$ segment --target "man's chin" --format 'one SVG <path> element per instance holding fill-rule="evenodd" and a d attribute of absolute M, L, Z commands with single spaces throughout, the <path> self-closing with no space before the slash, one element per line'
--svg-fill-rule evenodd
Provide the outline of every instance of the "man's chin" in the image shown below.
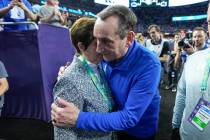
<path fill-rule="evenodd" d="M 109 62 L 114 60 L 109 57 L 103 56 L 103 60 L 104 60 Z"/>

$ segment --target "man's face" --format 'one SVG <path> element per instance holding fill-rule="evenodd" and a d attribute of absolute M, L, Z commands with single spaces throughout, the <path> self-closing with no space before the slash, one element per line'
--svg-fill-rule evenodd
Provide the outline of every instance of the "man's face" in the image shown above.
<path fill-rule="evenodd" d="M 181 38 L 181 36 L 177 34 L 174 36 L 174 41 L 177 42 L 179 42 Z"/>
<path fill-rule="evenodd" d="M 149 31 L 150 36 L 152 40 L 157 41 L 161 40 L 160 39 L 160 33 L 156 31 L 156 28 L 154 27 L 152 27 Z"/>
<path fill-rule="evenodd" d="M 120 37 L 117 33 L 118 29 L 118 18 L 115 16 L 111 16 L 104 20 L 101 20 L 99 17 L 96 21 L 94 28 L 94 35 L 97 40 L 97 47 L 96 51 L 101 54 L 103 55 L 103 59 L 107 61 L 114 61 L 119 59 L 124 56 L 128 49 L 128 48 L 126 45 L 127 37 L 126 37 L 122 39 Z"/>
<path fill-rule="evenodd" d="M 204 45 L 206 40 L 206 35 L 204 31 L 200 30 L 195 30 L 193 33 L 192 39 L 193 39 L 194 44 L 197 49 L 201 49 Z"/>

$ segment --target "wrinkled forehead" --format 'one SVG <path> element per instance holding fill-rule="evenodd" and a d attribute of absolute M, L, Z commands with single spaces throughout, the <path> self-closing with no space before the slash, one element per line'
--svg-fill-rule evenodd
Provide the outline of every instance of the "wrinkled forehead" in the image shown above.
<path fill-rule="evenodd" d="M 204 36 L 205 38 L 206 33 L 202 30 L 195 30 L 194 32 L 193 30 L 193 35 L 192 33 L 193 37 L 198 36 Z"/>
<path fill-rule="evenodd" d="M 104 19 L 106 20 L 100 20 L 102 19 L 98 18 L 97 19 L 94 26 L 94 35 L 95 33 L 99 34 L 102 34 L 106 36 L 112 35 L 116 34 L 116 33 L 118 30 L 118 21 L 113 18 L 109 17 L 111 18 Z"/>

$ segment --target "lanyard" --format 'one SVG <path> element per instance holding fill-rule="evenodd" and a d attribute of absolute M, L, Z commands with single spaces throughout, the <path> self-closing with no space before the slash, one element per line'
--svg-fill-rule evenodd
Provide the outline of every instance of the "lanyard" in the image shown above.
<path fill-rule="evenodd" d="M 204 72 L 201 84 L 200 89 L 202 93 L 202 96 L 203 98 L 203 94 L 206 92 L 208 84 L 208 81 L 210 73 L 210 52 L 209 50 L 209 54 L 208 54 L 206 67 L 204 71 Z"/>
<path fill-rule="evenodd" d="M 94 84 L 100 93 L 103 97 L 104 99 L 107 103 L 109 107 L 109 109 L 110 113 L 112 110 L 112 103 L 110 99 L 108 98 L 107 94 L 111 93 L 111 92 L 106 81 L 105 80 L 104 72 L 100 69 L 99 70 L 100 75 L 101 79 L 101 83 L 100 84 L 100 80 L 97 78 L 92 69 L 88 64 L 86 58 L 84 58 L 84 57 L 80 55 L 78 58 L 79 58 L 79 59 L 82 63 L 86 70 L 88 74 L 91 78 Z"/>

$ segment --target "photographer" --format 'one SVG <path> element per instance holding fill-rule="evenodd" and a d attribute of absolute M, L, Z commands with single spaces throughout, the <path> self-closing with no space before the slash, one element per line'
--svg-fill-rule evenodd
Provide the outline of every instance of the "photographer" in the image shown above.
<path fill-rule="evenodd" d="M 192 54 L 197 51 L 203 50 L 208 48 L 208 45 L 206 43 L 207 37 L 207 33 L 205 29 L 201 27 L 196 27 L 195 29 L 194 27 L 192 34 L 192 39 L 190 36 L 190 34 L 189 34 L 178 43 L 179 48 L 176 54 L 174 65 L 176 68 L 179 64 L 180 60 L 181 60 L 183 66 L 186 61 L 188 56 Z"/>
<path fill-rule="evenodd" d="M 20 22 L 27 21 L 27 17 L 33 20 L 36 20 L 36 15 L 35 15 L 31 12 L 32 10 L 31 4 L 26 0 L 1 0 L 0 3 L 0 18 L 3 18 L 3 21 L 6 22 Z M 28 26 L 25 24 L 19 24 L 17 25 L 6 25 L 4 26 L 4 30 L 8 31 L 11 30 L 28 30 Z"/>
<path fill-rule="evenodd" d="M 178 78 L 178 72 L 180 67 L 179 66 L 180 63 L 179 63 L 175 65 L 175 58 L 177 54 L 178 53 L 179 53 L 180 46 L 179 48 L 178 43 L 179 43 L 181 39 L 181 35 L 180 32 L 176 32 L 174 36 L 173 46 L 172 46 L 169 59 L 168 66 L 168 82 L 166 86 L 165 87 L 166 91 L 167 90 L 171 89 L 172 92 L 176 92 L 176 86 Z"/>

